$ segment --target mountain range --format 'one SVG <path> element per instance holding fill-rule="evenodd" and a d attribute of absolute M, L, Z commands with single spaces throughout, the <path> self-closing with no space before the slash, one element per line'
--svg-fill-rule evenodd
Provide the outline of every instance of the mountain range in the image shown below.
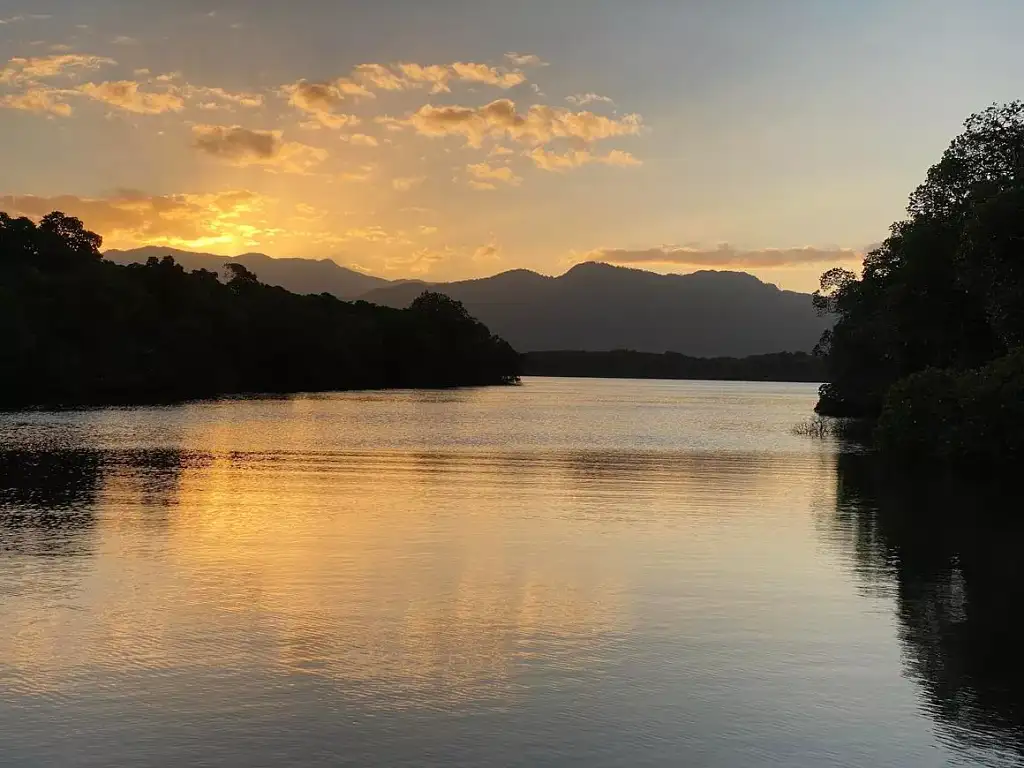
<path fill-rule="evenodd" d="M 672 351 L 698 357 L 739 357 L 785 351 L 810 351 L 831 321 L 815 314 L 809 294 L 783 290 L 744 272 L 702 271 L 684 275 L 668 275 L 592 262 L 577 265 L 561 276 L 551 277 L 520 268 L 485 278 L 444 283 L 403 280 L 390 281 L 343 267 L 328 259 L 279 259 L 252 252 L 234 258 L 156 247 L 148 247 L 127 251 L 107 251 L 105 257 L 119 263 L 143 262 L 151 256 L 171 255 L 188 270 L 202 268 L 218 271 L 229 260 L 243 264 L 265 282 L 298 293 L 330 293 L 346 300 L 361 300 L 388 306 L 405 307 L 425 289 L 436 290 L 462 302 L 470 312 L 521 351 L 631 349 L 644 352 Z"/>

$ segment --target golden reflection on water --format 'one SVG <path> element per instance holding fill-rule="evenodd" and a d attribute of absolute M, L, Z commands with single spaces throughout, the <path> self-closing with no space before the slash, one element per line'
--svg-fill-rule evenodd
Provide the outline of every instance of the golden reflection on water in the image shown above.
<path fill-rule="evenodd" d="M 88 533 L 90 556 L 59 568 L 77 589 L 54 600 L 70 608 L 37 622 L 38 605 L 24 604 L 25 620 L 11 617 L 20 630 L 0 642 L 0 653 L 34 691 L 59 693 L 96 663 L 96 646 L 103 647 L 103 663 L 150 669 L 175 669 L 186 646 L 192 663 L 212 667 L 245 664 L 252 654 L 295 672 L 371 686 L 398 706 L 444 707 L 471 700 L 510 703 L 522 690 L 515 669 L 543 656 L 564 670 L 593 668 L 604 646 L 631 632 L 627 559 L 631 554 L 614 543 L 650 526 L 684 527 L 698 543 L 702 525 L 720 539 L 729 516 L 741 515 L 748 558 L 756 556 L 767 536 L 775 536 L 789 494 L 803 494 L 829 470 L 824 456 L 809 473 L 806 457 L 679 454 L 573 450 L 544 453 L 421 451 L 271 453 L 226 452 L 217 424 L 208 435 L 192 433 L 189 443 L 211 447 L 209 454 L 165 451 L 130 453 L 107 465 L 96 493 L 96 524 Z"/>
<path fill-rule="evenodd" d="M 938 746 L 903 670 L 899 639 L 885 594 L 864 595 L 847 533 L 823 522 L 837 507 L 836 447 L 794 437 L 789 430 L 813 402 L 813 387 L 615 382 L 550 382 L 517 389 L 435 393 L 377 393 L 196 404 L 175 408 L 20 416 L 0 421 L 0 469 L 10 469 L 0 484 L 0 617 L 9 631 L 0 632 L 0 728 L 28 719 L 37 725 L 13 736 L 27 765 L 68 744 L 95 747 L 96 764 L 143 755 L 159 765 L 184 744 L 221 747 L 224 764 L 264 761 L 257 737 L 333 764 L 356 741 L 370 758 L 412 759 L 407 747 L 392 747 L 399 733 L 467 765 L 529 759 L 529 734 L 546 739 L 552 761 L 570 755 L 589 764 L 623 765 L 642 752 L 660 765 L 677 762 L 683 746 L 699 765 L 731 766 L 756 753 L 768 764 L 837 764 L 926 765 Z M 70 712 L 72 731 L 51 734 L 47 724 L 56 712 Z M 473 738 L 460 742 L 445 729 L 473 717 Z M 131 738 L 163 728 L 168 732 L 140 745 Z"/>
<path fill-rule="evenodd" d="M 286 466 L 274 461 L 249 466 L 238 458 L 217 460 L 200 474 L 182 476 L 178 507 L 195 512 L 173 531 L 171 550 L 180 570 L 195 579 L 189 588 L 212 593 L 222 611 L 259 617 L 277 639 L 281 662 L 297 670 L 400 690 L 410 700 L 452 703 L 467 695 L 498 698 L 509 695 L 509 665 L 539 636 L 585 645 L 588 638 L 624 629 L 619 586 L 613 569 L 577 570 L 547 546 L 511 556 L 507 542 L 516 535 L 514 523 L 500 517 L 499 503 L 486 485 L 465 477 L 460 497 L 470 496 L 475 505 L 452 521 L 452 501 L 433 501 L 452 494 L 444 477 L 422 469 L 419 457 L 390 456 L 382 465 L 373 457 L 342 456 L 332 460 L 319 456 L 291 457 Z"/>

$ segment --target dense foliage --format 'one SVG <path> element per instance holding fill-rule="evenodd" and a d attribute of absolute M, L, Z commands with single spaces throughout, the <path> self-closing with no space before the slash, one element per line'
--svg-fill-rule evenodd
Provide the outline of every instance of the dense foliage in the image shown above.
<path fill-rule="evenodd" d="M 347 303 L 326 294 L 302 296 L 260 283 L 254 274 L 239 264 L 227 264 L 227 281 L 207 269 L 188 273 L 170 257 L 152 258 L 145 264 L 121 266 L 102 259 L 99 236 L 87 231 L 79 220 L 54 212 L 37 223 L 0 212 L 0 407 L 160 400 L 245 392 L 284 392 L 387 387 L 438 387 L 511 383 L 518 379 L 519 357 L 510 346 L 469 315 L 461 304 L 437 293 L 424 293 L 406 310 L 383 308 L 363 302 Z"/>
<path fill-rule="evenodd" d="M 958 457 L 978 451 L 977 440 L 988 442 L 985 451 L 1006 458 L 1018 451 L 1010 435 L 980 421 L 1005 418 L 1015 412 L 1024 380 L 1018 354 L 998 364 L 993 361 L 1016 352 L 1024 342 L 1024 103 L 1016 102 L 974 114 L 910 199 L 907 219 L 894 224 L 886 241 L 866 257 L 862 277 L 838 268 L 824 274 L 815 302 L 820 311 L 837 314 L 836 326 L 824 335 L 820 347 L 827 359 L 829 383 L 823 386 L 817 410 L 828 415 L 876 417 L 885 412 L 880 425 L 884 445 Z"/>
<path fill-rule="evenodd" d="M 629 350 L 616 350 L 608 352 L 564 351 L 530 352 L 523 355 L 523 374 L 528 375 L 577 377 L 687 379 L 749 381 L 786 381 L 819 382 L 824 379 L 824 365 L 820 358 L 801 352 L 794 353 L 786 352 L 737 358 L 729 357 L 699 358 L 671 352 L 661 354 L 640 352 Z"/>
<path fill-rule="evenodd" d="M 931 368 L 897 381 L 890 390 L 878 424 L 879 446 L 890 453 L 898 452 L 909 458 L 938 459 L 970 464 L 982 468 L 1024 458 L 1024 350 L 1018 350 L 981 368 L 964 371 Z"/>

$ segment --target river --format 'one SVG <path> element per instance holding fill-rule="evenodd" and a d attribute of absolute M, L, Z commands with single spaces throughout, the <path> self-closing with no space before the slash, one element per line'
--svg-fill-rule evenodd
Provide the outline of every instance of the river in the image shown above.
<path fill-rule="evenodd" d="M 0 764 L 7 766 L 334 766 L 856 766 L 1017 765 L 1024 762 L 1024 688 L 1013 622 L 1022 594 L 1019 527 L 973 524 L 991 502 L 878 491 L 867 458 L 848 445 L 793 434 L 816 400 L 813 385 L 532 378 L 519 387 L 439 391 L 364 392 L 204 402 L 168 407 L 0 414 Z"/>

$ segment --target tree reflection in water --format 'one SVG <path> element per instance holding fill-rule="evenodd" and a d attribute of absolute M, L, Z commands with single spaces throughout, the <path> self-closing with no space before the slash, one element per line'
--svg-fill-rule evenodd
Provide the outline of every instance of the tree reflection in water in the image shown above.
<path fill-rule="evenodd" d="M 88 554 L 101 496 L 130 496 L 138 500 L 140 508 L 150 510 L 170 507 L 175 501 L 182 470 L 209 462 L 209 456 L 170 449 L 127 450 L 99 450 L 80 435 L 73 435 L 61 446 L 0 448 L 0 551 L 37 555 L 65 555 Z"/>
<path fill-rule="evenodd" d="M 1016 759 L 1024 758 L 1024 648 L 1018 628 L 1018 613 L 1024 602 L 1024 563 L 1021 559 L 1024 525 L 1019 514 L 1019 499 L 990 485 L 967 487 L 936 475 L 926 481 L 882 482 L 870 456 L 845 454 L 838 457 L 836 522 L 848 533 L 859 571 L 865 574 L 889 573 L 893 577 L 907 672 L 923 686 L 927 708 L 944 733 L 966 750 L 1012 752 Z"/>
<path fill-rule="evenodd" d="M 96 495 L 102 479 L 102 454 L 93 450 L 32 450 L 0 450 L 0 552 L 11 551 L 48 555 L 71 554 L 81 542 L 81 534 L 93 526 Z"/>

